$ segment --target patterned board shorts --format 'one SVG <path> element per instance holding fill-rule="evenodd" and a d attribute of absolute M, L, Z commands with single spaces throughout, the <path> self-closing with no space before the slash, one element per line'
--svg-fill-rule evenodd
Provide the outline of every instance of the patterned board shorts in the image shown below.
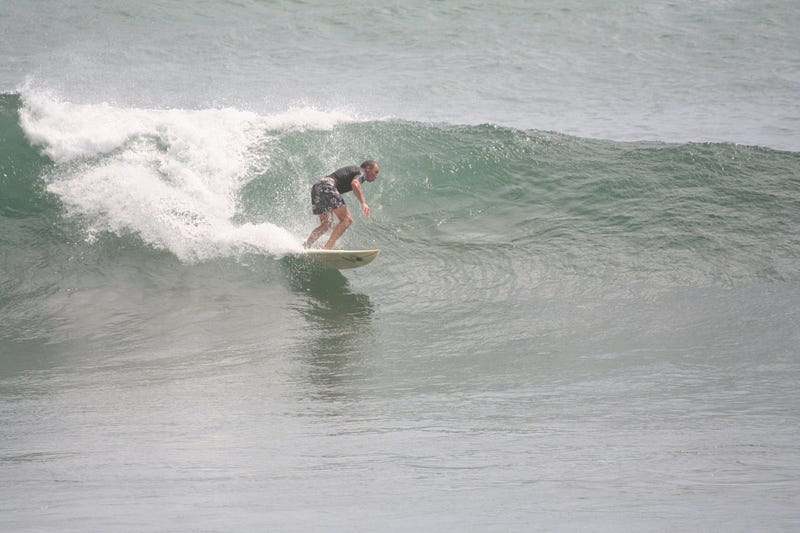
<path fill-rule="evenodd" d="M 311 190 L 311 198 L 313 214 L 320 215 L 346 205 L 344 200 L 341 195 L 337 190 L 334 182 L 330 179 L 323 178 L 314 183 Z"/>

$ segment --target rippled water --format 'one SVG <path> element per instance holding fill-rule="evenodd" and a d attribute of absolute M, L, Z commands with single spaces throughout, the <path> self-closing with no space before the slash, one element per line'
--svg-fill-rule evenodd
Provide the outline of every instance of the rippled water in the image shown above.
<path fill-rule="evenodd" d="M 8 52 L 0 73 L 0 529 L 11 531 L 222 531 L 393 530 L 792 531 L 800 518 L 798 407 L 800 295 L 800 159 L 797 152 L 797 7 L 788 2 L 650 6 L 495 3 L 490 7 L 467 4 L 200 4 L 42 6 L 27 0 L 9 5 L 0 21 L 0 46 Z M 369 157 L 381 162 L 381 179 L 364 187 L 373 217 L 357 217 L 341 246 L 383 250 L 374 264 L 344 273 L 313 268 L 289 257 L 316 223 L 307 206 L 310 183 L 328 171 Z"/>

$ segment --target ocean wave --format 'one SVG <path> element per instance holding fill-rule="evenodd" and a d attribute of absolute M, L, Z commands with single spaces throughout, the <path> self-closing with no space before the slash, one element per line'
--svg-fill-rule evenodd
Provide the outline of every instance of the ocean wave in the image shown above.
<path fill-rule="evenodd" d="M 260 254 L 277 257 L 296 249 L 315 222 L 308 208 L 308 188 L 316 178 L 338 167 L 372 157 L 382 164 L 381 178 L 365 190 L 374 215 L 370 222 L 359 218 L 341 244 L 350 247 L 382 247 L 416 264 L 416 269 L 447 273 L 456 288 L 461 280 L 488 287 L 510 272 L 504 294 L 512 294 L 518 285 L 576 278 L 623 284 L 655 279 L 666 285 L 730 284 L 762 280 L 797 280 L 800 248 L 800 154 L 729 144 L 622 143 L 573 137 L 553 132 L 506 128 L 488 124 L 475 126 L 385 120 L 363 120 L 352 116 L 309 109 L 293 109 L 267 116 L 236 109 L 195 110 L 119 108 L 109 104 L 75 105 L 38 93 L 2 96 L 3 133 L 10 139 L 3 187 L 17 195 L 4 195 L 4 214 L 44 205 L 48 215 L 80 228 L 74 239 L 90 245 L 102 235 L 135 236 L 144 246 L 165 250 L 187 263 Z"/>

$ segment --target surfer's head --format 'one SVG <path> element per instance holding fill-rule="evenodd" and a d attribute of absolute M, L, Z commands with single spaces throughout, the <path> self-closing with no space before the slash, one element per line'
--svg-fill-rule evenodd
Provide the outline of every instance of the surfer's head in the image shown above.
<path fill-rule="evenodd" d="M 366 160 L 359 166 L 363 169 L 366 181 L 371 182 L 375 181 L 377 179 L 380 169 L 379 165 L 373 160 Z"/>

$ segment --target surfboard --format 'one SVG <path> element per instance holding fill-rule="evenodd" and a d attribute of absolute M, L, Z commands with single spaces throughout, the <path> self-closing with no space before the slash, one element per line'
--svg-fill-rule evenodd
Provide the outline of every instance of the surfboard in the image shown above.
<path fill-rule="evenodd" d="M 298 257 L 305 258 L 330 268 L 339 269 L 347 269 L 361 267 L 366 265 L 373 261 L 380 253 L 380 249 L 362 250 L 331 250 L 319 249 L 317 250 L 309 250 L 299 253 Z"/>

